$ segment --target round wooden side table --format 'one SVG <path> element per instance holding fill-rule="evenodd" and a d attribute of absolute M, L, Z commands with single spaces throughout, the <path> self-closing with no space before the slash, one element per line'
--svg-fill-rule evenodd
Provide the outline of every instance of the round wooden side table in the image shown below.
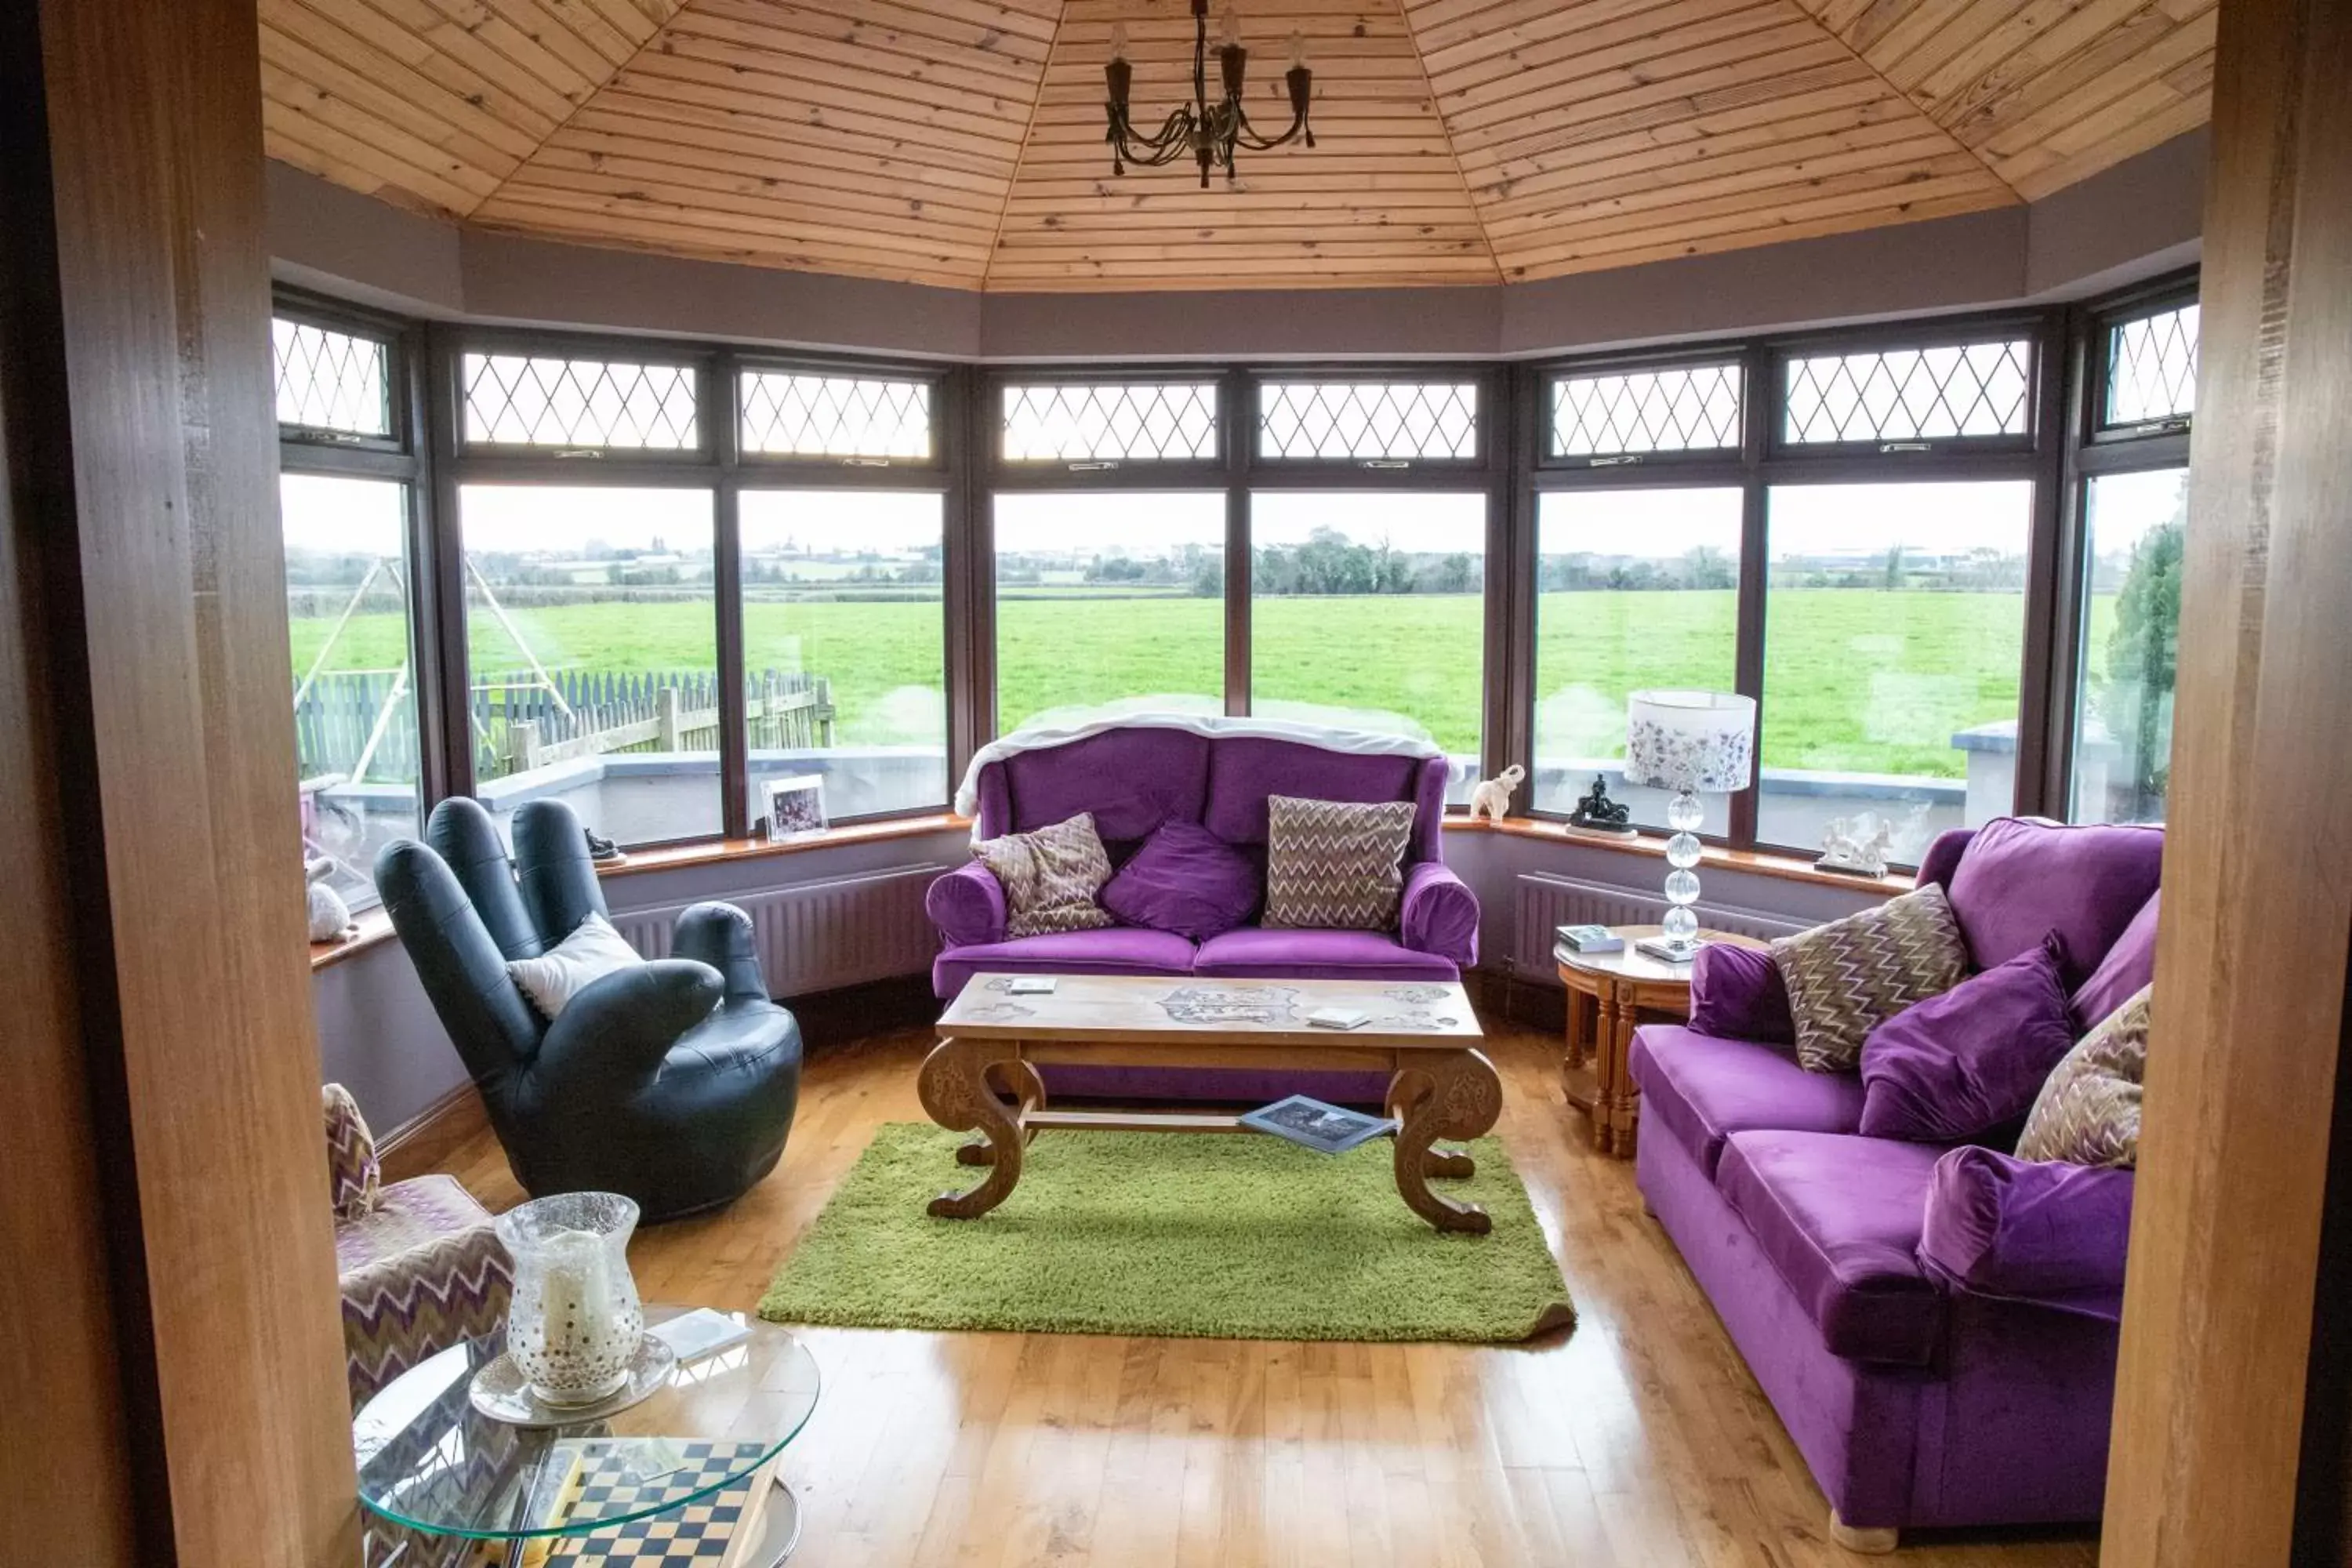
<path fill-rule="evenodd" d="M 1635 1152 L 1639 1111 L 1638 1093 L 1628 1074 L 1627 1058 L 1635 1026 L 1648 1020 L 1681 1021 L 1688 1016 L 1691 963 L 1671 963 L 1638 952 L 1638 942 L 1663 934 L 1659 925 L 1611 927 L 1625 942 L 1623 949 L 1604 952 L 1575 952 L 1563 946 L 1554 949 L 1559 974 L 1567 993 L 1566 1047 L 1561 1078 L 1567 1100 L 1589 1117 L 1596 1148 L 1622 1159 Z M 1763 951 L 1769 944 L 1744 934 L 1702 930 L 1698 940 Z"/>

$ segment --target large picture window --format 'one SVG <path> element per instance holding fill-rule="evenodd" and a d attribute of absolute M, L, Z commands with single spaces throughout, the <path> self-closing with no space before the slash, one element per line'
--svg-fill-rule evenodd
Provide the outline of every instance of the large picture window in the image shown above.
<path fill-rule="evenodd" d="M 469 709 L 478 794 L 503 830 L 525 800 L 553 797 L 569 802 L 590 829 L 624 846 L 717 835 L 722 830 L 712 494 L 707 489 L 466 484 L 459 493 L 467 608 Z"/>
<path fill-rule="evenodd" d="M 1737 676 L 1738 591 L 1744 496 L 1737 486 L 1694 489 L 1613 489 L 1552 491 L 1539 497 L 1531 799 L 1537 809 L 1568 814 L 1599 776 L 1613 798 L 1630 806 L 1633 825 L 1664 829 L 1668 792 L 1626 786 L 1622 778 L 1628 696 L 1637 689 L 1667 688 L 1731 691 Z M 1704 833 L 1720 836 L 1728 830 L 1728 796 L 1706 795 Z"/>
<path fill-rule="evenodd" d="M 1429 737 L 1453 758 L 1453 795 L 1465 801 L 1477 776 L 1482 730 L 1486 498 L 1482 492 L 1342 492 L 1259 490 L 1252 497 L 1251 711 L 1259 716 Z"/>
<path fill-rule="evenodd" d="M 1758 835 L 1767 844 L 1813 848 L 1830 819 L 1872 810 L 1892 825 L 1894 858 L 1914 864 L 1937 832 L 2006 814 L 2012 810 L 2032 484 L 2023 481 L 1784 485 L 1770 489 Z"/>
<path fill-rule="evenodd" d="M 1223 600 L 1225 498 L 1222 491 L 1003 492 L 994 498 L 998 731 L 1146 710 L 1218 713 L 1223 710 Z"/>
<path fill-rule="evenodd" d="M 835 819 L 945 805 L 949 795 L 942 583 L 944 498 L 936 492 L 860 489 L 745 490 L 739 501 L 750 792 L 746 820 L 755 822 L 767 811 L 764 784 L 772 778 L 814 774 L 824 779 L 826 813 Z"/>

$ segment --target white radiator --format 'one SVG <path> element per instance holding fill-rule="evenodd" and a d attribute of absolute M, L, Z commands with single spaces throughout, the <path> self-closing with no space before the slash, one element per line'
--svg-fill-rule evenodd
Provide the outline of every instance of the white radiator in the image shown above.
<path fill-rule="evenodd" d="M 772 994 L 782 998 L 898 976 L 927 973 L 937 948 L 936 931 L 924 911 L 924 893 L 932 879 L 954 867 L 937 865 L 906 868 L 782 887 L 772 891 L 730 895 L 723 900 L 743 910 L 751 919 L 763 974 Z M 625 940 L 649 959 L 669 955 L 675 919 L 689 903 L 615 912 L 612 921 Z"/>
<path fill-rule="evenodd" d="M 1554 928 L 1563 924 L 1637 925 L 1660 923 L 1667 906 L 1662 894 L 1567 877 L 1525 874 L 1516 877 L 1514 972 L 1523 975 L 1548 976 L 1553 973 Z M 1694 908 L 1704 928 L 1740 933 L 1769 940 L 1807 929 L 1807 922 L 1702 899 Z"/>

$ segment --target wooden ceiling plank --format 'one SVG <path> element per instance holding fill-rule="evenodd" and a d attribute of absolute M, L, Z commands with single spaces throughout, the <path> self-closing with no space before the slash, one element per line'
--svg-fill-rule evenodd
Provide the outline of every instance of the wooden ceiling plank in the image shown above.
<path fill-rule="evenodd" d="M 780 29 L 769 22 L 739 17 L 730 9 L 714 9 L 714 0 L 704 0 L 665 36 L 730 42 L 781 58 L 808 63 L 819 69 L 872 75 L 902 81 L 934 83 L 979 97 L 1018 96 L 1025 100 L 1034 90 L 1038 73 L 1034 65 L 986 51 L 932 42 L 879 45 L 866 38 L 845 40 L 814 33 Z"/>
<path fill-rule="evenodd" d="M 2204 96 L 2185 97 L 2133 125 L 2116 132 L 2096 145 L 2069 157 L 2047 160 L 2035 168 L 2019 168 L 2010 181 L 2028 200 L 2038 200 L 2139 152 L 2145 151 L 2206 123 L 2210 115 L 2210 87 Z M 2000 165 L 2008 174 L 2010 164 Z"/>
<path fill-rule="evenodd" d="M 561 119 L 529 95 L 519 95 L 381 16 L 360 0 L 324 0 L 324 5 L 299 0 L 262 0 L 262 24 L 383 80 L 388 88 L 412 101 L 453 114 L 467 107 L 507 127 L 534 148 Z"/>
<path fill-rule="evenodd" d="M 1752 113 L 1750 122 L 1710 132 L 1696 132 L 1688 121 L 1583 149 L 1591 157 L 1561 168 L 1507 180 L 1491 180 L 1474 188 L 1482 214 L 1492 218 L 1540 210 L 1565 192 L 1602 188 L 1617 182 L 1636 183 L 1660 178 L 1660 171 L 1687 171 L 1696 178 L 1713 169 L 1748 167 L 1777 156 L 1801 157 L 1900 140 L 1918 133 L 1920 116 L 1899 99 L 1878 98 L 1857 105 L 1792 116 Z M 1778 105 L 1758 106 L 1759 110 L 1779 110 Z"/>
<path fill-rule="evenodd" d="M 1965 11 L 1978 0 L 1912 0 L 1899 6 L 1872 7 L 1853 27 L 1837 34 L 1899 89 L 1906 81 L 1890 68 Z"/>
<path fill-rule="evenodd" d="M 484 217 L 509 214 L 521 205 L 598 214 L 628 220 L 675 224 L 796 243 L 815 237 L 872 254 L 967 261 L 976 266 L 986 253 L 986 240 L 974 241 L 967 236 L 919 236 L 878 229 L 857 223 L 855 215 L 803 214 L 787 217 L 744 210 L 727 204 L 698 203 L 691 207 L 648 197 L 620 196 L 541 183 L 528 174 L 509 182 L 496 199 L 482 209 Z"/>
<path fill-rule="evenodd" d="M 420 205 L 444 217 L 468 212 L 479 198 L 478 193 L 451 180 L 436 168 L 419 168 L 383 150 L 371 136 L 352 134 L 313 113 L 299 102 L 291 102 L 265 89 L 263 114 L 265 130 L 274 135 L 283 133 L 320 153 L 339 166 L 364 171 L 371 181 L 410 194 L 411 205 Z"/>
<path fill-rule="evenodd" d="M 906 151 L 866 133 L 844 131 L 826 123 L 639 94 L 625 86 L 609 89 L 583 110 L 575 123 L 607 127 L 619 134 L 634 134 L 640 129 L 682 145 L 704 145 L 783 159 L 823 158 L 840 168 L 871 167 L 878 176 L 978 191 L 999 189 L 1005 180 L 1005 157 L 1000 149 L 974 154 L 935 144 Z"/>
<path fill-rule="evenodd" d="M 581 102 L 610 75 L 610 66 L 600 63 L 586 68 L 572 65 L 522 26 L 488 6 L 488 0 L 369 0 L 375 6 L 418 27 L 428 39 L 447 47 L 461 36 L 494 52 L 509 70 L 529 78 L 554 94 L 565 106 L 565 112 Z"/>
<path fill-rule="evenodd" d="M 1567 145 L 1630 129 L 1675 121 L 1713 108 L 1770 100 L 1784 96 L 1791 80 L 1851 79 L 1868 74 L 1841 44 L 1826 37 L 1769 55 L 1724 63 L 1685 77 L 1650 82 L 1598 99 L 1575 102 L 1531 125 L 1524 119 L 1455 135 L 1454 143 L 1466 158 L 1474 151 L 1494 159 L 1512 157 L 1531 150 Z"/>
<path fill-rule="evenodd" d="M 1569 224 L 1602 211 L 1633 211 L 1676 205 L 1752 188 L 1847 174 L 1917 165 L 1949 153 L 1949 140 L 1937 132 L 1923 136 L 1914 132 L 1899 139 L 1855 147 L 1832 144 L 1806 153 L 1778 147 L 1757 148 L 1746 153 L 1577 186 L 1507 213 L 1489 208 L 1481 213 L 1491 233 L 1526 233 L 1552 224 Z M 1908 127 L 1885 128 L 1902 132 Z"/>
<path fill-rule="evenodd" d="M 2083 81 L 2156 44 L 2174 29 L 2169 18 L 2136 0 L 2096 0 L 2078 13 L 2021 44 L 1998 61 L 1963 80 L 1957 77 L 1926 83 L 1913 95 L 1943 124 L 1957 125 L 1981 106 L 2002 100 L 2016 91 L 2030 90 L 2037 79 L 2052 70 L 2065 71 Z"/>
<path fill-rule="evenodd" d="M 276 28 L 263 28 L 260 33 L 261 57 L 265 65 L 313 90 L 338 98 L 359 111 L 404 134 L 411 134 L 472 168 L 500 177 L 531 152 L 530 141 L 480 111 L 436 91 L 429 105 L 410 100 L 386 86 L 383 77 L 353 68 Z"/>
<path fill-rule="evenodd" d="M 1716 195 L 1655 204 L 1608 201 L 1564 215 L 1549 232 L 1565 240 L 1583 241 L 1622 232 L 1647 233 L 1675 225 L 1696 226 L 1714 219 L 1838 197 L 1874 195 L 1882 198 L 1890 191 L 1933 187 L 1937 182 L 1973 178 L 1979 188 L 1997 188 L 2004 202 L 2013 204 L 2014 196 L 1966 152 L 1950 152 L 1902 163 L 1874 164 L 1827 175 L 1800 176 L 1788 170 L 1781 180 L 1745 183 Z"/>
<path fill-rule="evenodd" d="M 594 14 L 614 35 L 628 41 L 634 49 L 649 41 L 678 11 L 680 0 L 557 0 L 558 5 L 572 5 Z"/>
<path fill-rule="evenodd" d="M 648 178 L 656 169 L 690 169 L 715 178 L 723 176 L 857 195 L 877 200 L 919 199 L 929 207 L 986 215 L 995 213 L 1000 200 L 993 191 L 930 181 L 911 183 L 886 160 L 860 159 L 814 150 L 783 157 L 772 145 L 754 156 L 702 142 L 677 142 L 639 131 L 619 135 L 596 127 L 574 124 L 537 155 L 536 161 L 564 167 L 594 167 L 614 172 L 641 171 Z"/>
<path fill-rule="evenodd" d="M 999 83 L 979 91 L 942 81 L 848 68 L 767 51 L 749 51 L 721 40 L 666 34 L 657 48 L 664 61 L 691 62 L 699 79 L 735 85 L 742 90 L 792 102 L 828 103 L 901 119 L 911 124 L 948 126 L 987 136 L 1017 136 L 1030 102 L 1026 95 L 1009 95 Z"/>
<path fill-rule="evenodd" d="M 1559 148 L 1507 160 L 1464 160 L 1476 190 L 1496 192 L 1539 189 L 1577 181 L 1589 161 L 1607 171 L 1622 159 L 1647 159 L 1662 153 L 1680 157 L 1691 144 L 1723 138 L 1770 139 L 1784 127 L 1919 119 L 1918 110 L 1866 72 L 1853 72 L 1840 66 L 1838 80 L 1829 86 L 1787 83 L 1793 89 L 1789 97 L 1761 99 L 1696 115 L 1640 126 L 1616 134 L 1580 139 Z"/>
<path fill-rule="evenodd" d="M 2000 36 L 2025 16 L 2029 28 L 2063 18 L 2082 0 L 1974 0 L 1898 56 L 1881 46 L 1864 55 L 1871 64 L 1916 99 L 1921 97 L 1928 81 L 1948 67 L 1954 58 L 1983 47 L 1988 37 Z"/>
<path fill-rule="evenodd" d="M 772 267 L 966 288 L 974 287 L 980 276 L 979 267 L 955 258 L 923 258 L 819 239 L 749 236 L 725 229 L 709 229 L 690 220 L 646 220 L 633 216 L 579 212 L 558 206 L 518 202 L 511 209 L 476 219 L 482 226 L 532 235 L 555 235 L 579 238 L 588 243 L 672 254 L 697 255 Z"/>
<path fill-rule="evenodd" d="M 1752 59 L 1790 49 L 1839 47 L 1808 20 L 1773 19 L 1756 25 L 1780 9 L 1775 6 L 1738 14 L 1727 29 L 1693 28 L 1694 47 L 1615 63 L 1609 50 L 1590 72 L 1584 61 L 1489 86 L 1493 89 L 1444 100 L 1444 114 L 1457 135 L 1543 113 L 1563 102 L 1588 103 L 1622 90 L 1644 88 L 1721 66 L 1740 66 Z"/>
<path fill-rule="evenodd" d="M 1786 0 L 1670 0 L 1665 5 L 1637 0 L 1599 0 L 1574 12 L 1554 13 L 1556 26 L 1545 37 L 1530 37 L 1473 58 L 1462 49 L 1422 56 L 1433 89 L 1442 97 L 1536 68 L 1591 58 L 1601 50 L 1633 46 L 1628 58 L 1637 58 L 1663 48 L 1658 40 L 1685 27 L 1743 10 L 1762 10 L 1786 19 Z"/>
<path fill-rule="evenodd" d="M 1707 235 L 1585 255 L 1536 259 L 1512 269 L 1515 279 L 1528 280 L 1628 267 L 1655 261 L 1730 252 L 1759 246 L 1850 232 L 1859 228 L 1921 221 L 1984 210 L 1988 204 L 1976 195 L 1963 194 L 1912 202 L 1876 212 L 1840 211 L 1811 216 L 1787 216 L 1769 227 Z"/>
<path fill-rule="evenodd" d="M 897 237 L 916 236 L 933 242 L 988 243 L 995 226 L 995 214 L 976 216 L 967 209 L 940 209 L 877 193 L 863 195 L 796 184 L 788 189 L 763 187 L 760 181 L 656 165 L 652 178 L 641 168 L 586 167 L 551 153 L 533 161 L 530 173 L 509 183 L 517 191 L 558 189 L 618 199 L 769 217 L 786 222 L 815 222 L 868 223 Z"/>
<path fill-rule="evenodd" d="M 584 89 L 591 90 L 606 80 L 636 49 L 624 43 L 617 54 L 608 55 L 596 42 L 574 30 L 563 15 L 541 0 L 467 0 L 474 13 L 498 18 L 517 37 L 525 40 L 575 76 Z"/>
<path fill-rule="evenodd" d="M 844 5 L 828 5 L 817 0 L 698 0 L 680 20 L 691 23 L 716 18 L 770 28 L 801 37 L 820 39 L 855 48 L 916 57 L 938 54 L 968 60 L 979 68 L 1001 64 L 1005 70 L 1034 78 L 1045 62 L 1046 39 L 999 26 L 982 26 L 915 6 L 901 7 L 858 0 Z"/>
<path fill-rule="evenodd" d="M 819 90 L 809 96 L 845 100 L 840 102 L 783 100 L 766 93 L 739 86 L 727 71 L 706 71 L 691 62 L 663 56 L 658 61 L 648 58 L 631 73 L 631 87 L 641 92 L 653 92 L 656 79 L 660 82 L 659 92 L 676 101 L 805 121 L 870 138 L 877 151 L 908 147 L 909 134 L 919 124 L 887 112 L 869 112 L 857 109 L 858 95 Z M 913 145 L 947 147 L 1000 163 L 1008 173 L 1018 150 L 1017 138 L 996 126 L 982 132 L 936 123 L 920 127 L 927 134 Z"/>
<path fill-rule="evenodd" d="M 475 165 L 446 148 L 412 133 L 373 113 L 289 72 L 266 58 L 260 63 L 265 97 L 301 114 L 306 119 L 370 144 L 406 167 L 432 174 L 444 186 L 468 192 L 477 200 L 495 187 L 500 175 Z"/>
<path fill-rule="evenodd" d="M 551 127 L 561 122 L 576 105 L 574 100 L 534 73 L 518 65 L 506 53 L 421 0 L 331 0 L 337 7 L 355 22 L 363 13 L 425 44 L 431 58 L 437 57 L 456 63 L 475 78 L 492 84 L 508 96 L 526 103 Z"/>
<path fill-rule="evenodd" d="M 2080 120 L 2084 115 L 2189 61 L 2212 56 L 2218 13 L 2210 13 L 2195 21 L 2180 25 L 2132 55 L 2115 59 L 2105 48 L 2085 49 L 2005 95 L 1977 107 L 1954 132 L 1995 159 L 2007 157 Z"/>

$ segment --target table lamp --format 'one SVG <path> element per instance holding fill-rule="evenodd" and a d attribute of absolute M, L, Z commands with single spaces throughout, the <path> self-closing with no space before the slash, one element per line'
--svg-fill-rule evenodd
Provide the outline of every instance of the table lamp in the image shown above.
<path fill-rule="evenodd" d="M 1664 936 L 1637 943 L 1637 952 L 1672 963 L 1687 963 L 1699 951 L 1696 917 L 1691 907 L 1698 897 L 1701 844 L 1695 833 L 1705 818 L 1698 793 L 1730 794 L 1746 788 L 1751 781 L 1756 705 L 1750 697 L 1705 691 L 1660 689 L 1633 692 L 1629 699 L 1624 782 L 1675 791 L 1666 821 L 1675 831 L 1665 852 L 1671 868 L 1664 883 L 1669 907 L 1663 921 Z"/>

